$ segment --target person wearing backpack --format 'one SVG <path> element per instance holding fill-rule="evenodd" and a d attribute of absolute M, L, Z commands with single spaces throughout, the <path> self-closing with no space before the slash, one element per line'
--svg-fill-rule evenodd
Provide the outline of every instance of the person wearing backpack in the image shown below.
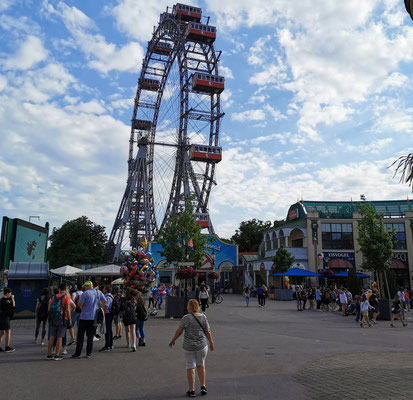
<path fill-rule="evenodd" d="M 112 326 L 113 318 L 112 309 L 113 303 L 112 288 L 110 285 L 106 285 L 103 289 L 103 294 L 106 300 L 107 309 L 105 313 L 105 343 L 104 347 L 99 350 L 99 352 L 110 352 L 113 348 L 113 335 Z"/>
<path fill-rule="evenodd" d="M 76 350 L 72 357 L 73 358 L 79 358 L 82 351 L 85 332 L 87 337 L 86 358 L 91 358 L 91 354 L 93 350 L 93 339 L 96 333 L 97 321 L 97 314 L 99 309 L 99 305 L 103 305 L 103 310 L 106 311 L 107 307 L 105 298 L 101 291 L 94 289 L 91 281 L 86 281 L 83 285 L 84 291 L 77 305 L 81 308 L 81 313 L 80 313 L 76 344 Z"/>
<path fill-rule="evenodd" d="M 35 343 L 38 344 L 38 338 L 40 330 L 40 326 L 42 326 L 41 345 L 44 346 L 44 340 L 46 333 L 46 326 L 48 317 L 49 295 L 49 288 L 44 288 L 41 295 L 37 300 L 35 311 L 35 319 L 36 323 L 35 336 Z"/>
<path fill-rule="evenodd" d="M 48 343 L 48 354 L 46 358 L 48 360 L 54 360 L 58 361 L 63 359 L 60 353 L 63 338 L 66 333 L 66 329 L 71 326 L 70 297 L 66 292 L 67 286 L 65 282 L 62 282 L 59 286 L 59 293 L 53 296 L 50 301 L 48 309 L 49 315 L 49 327 L 50 337 Z M 56 344 L 55 354 L 53 354 L 53 350 L 55 339 L 57 337 Z"/>
<path fill-rule="evenodd" d="M 125 326 L 125 334 L 128 348 L 132 348 L 132 352 L 136 352 L 136 335 L 137 305 L 136 296 L 138 291 L 132 288 L 127 288 L 126 292 L 126 296 L 122 304 L 122 310 L 123 322 Z"/>
<path fill-rule="evenodd" d="M 145 306 L 145 303 L 140 292 L 138 291 L 135 298 L 136 298 L 137 304 L 137 310 L 136 333 L 136 337 L 139 338 L 138 346 L 146 346 L 145 337 L 144 325 L 146 320 L 148 319 L 148 312 Z"/>

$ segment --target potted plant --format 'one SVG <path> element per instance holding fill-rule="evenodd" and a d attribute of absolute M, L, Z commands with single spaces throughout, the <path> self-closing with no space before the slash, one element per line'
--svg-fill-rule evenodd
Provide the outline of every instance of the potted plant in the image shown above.
<path fill-rule="evenodd" d="M 295 260 L 294 256 L 288 252 L 289 251 L 282 246 L 277 250 L 275 257 L 273 259 L 275 270 L 275 272 L 285 274 L 289 269 Z M 289 289 L 284 289 L 284 274 L 281 277 L 281 289 L 276 289 L 274 294 L 275 300 L 292 300 L 292 290 L 288 288 Z"/>

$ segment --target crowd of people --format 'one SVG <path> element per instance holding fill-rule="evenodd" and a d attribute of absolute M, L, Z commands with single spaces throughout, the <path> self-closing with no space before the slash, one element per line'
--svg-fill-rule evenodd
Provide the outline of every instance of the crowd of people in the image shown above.
<path fill-rule="evenodd" d="M 378 292 L 376 287 L 365 289 L 354 295 L 345 287 L 327 287 L 305 288 L 297 284 L 293 289 L 293 296 L 296 301 L 297 311 L 312 310 L 323 312 L 332 312 L 336 311 L 341 312 L 343 316 L 355 315 L 355 321 L 362 327 L 369 326 L 377 323 L 377 319 L 380 314 L 380 305 Z M 400 287 L 392 302 L 391 312 L 392 316 L 390 326 L 394 327 L 394 321 L 399 319 L 403 326 L 407 326 L 404 316 L 405 312 L 410 311 L 410 294 L 408 290 Z"/>

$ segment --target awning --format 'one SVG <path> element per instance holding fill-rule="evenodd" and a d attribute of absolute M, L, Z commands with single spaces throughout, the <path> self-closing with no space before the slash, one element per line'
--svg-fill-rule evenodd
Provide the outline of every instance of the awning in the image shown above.
<path fill-rule="evenodd" d="M 78 268 L 69 265 L 65 265 L 65 266 L 50 270 L 51 273 L 66 277 L 72 277 L 78 275 L 82 270 Z"/>
<path fill-rule="evenodd" d="M 323 276 L 319 274 L 311 271 L 299 268 L 291 268 L 290 270 L 284 273 L 276 273 L 268 275 L 270 276 L 280 276 L 299 277 L 319 277 Z"/>
<path fill-rule="evenodd" d="M 343 272 L 339 273 L 338 273 L 332 276 L 333 277 L 348 277 L 348 271 Z M 369 278 L 369 275 L 367 275 L 360 273 L 356 273 L 357 277 L 362 278 Z"/>
<path fill-rule="evenodd" d="M 353 266 L 351 262 L 345 259 L 337 258 L 336 258 L 328 261 L 327 266 L 329 268 L 353 268 Z"/>
<path fill-rule="evenodd" d="M 30 262 L 11 262 L 8 274 L 8 280 L 49 280 L 49 270 L 48 263 Z"/>
<path fill-rule="evenodd" d="M 113 264 L 109 264 L 111 265 L 106 265 L 101 267 L 93 268 L 83 271 L 78 274 L 81 276 L 120 276 L 120 266 Z"/>

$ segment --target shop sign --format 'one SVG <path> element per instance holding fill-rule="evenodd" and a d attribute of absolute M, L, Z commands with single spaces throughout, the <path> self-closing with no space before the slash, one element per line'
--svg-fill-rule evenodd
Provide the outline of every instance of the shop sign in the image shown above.
<path fill-rule="evenodd" d="M 291 220 L 299 218 L 299 212 L 298 208 L 294 209 L 293 209 L 289 211 L 288 216 L 288 220 Z"/>
<path fill-rule="evenodd" d="M 324 255 L 323 262 L 324 269 L 329 268 L 337 268 L 346 269 L 355 267 L 355 252 L 324 252 L 323 255 Z"/>

